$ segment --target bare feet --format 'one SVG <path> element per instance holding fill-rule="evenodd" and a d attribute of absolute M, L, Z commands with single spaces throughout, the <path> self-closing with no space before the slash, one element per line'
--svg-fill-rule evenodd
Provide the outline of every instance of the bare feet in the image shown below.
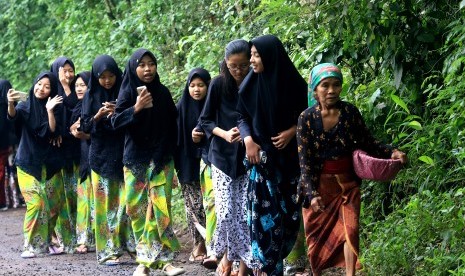
<path fill-rule="evenodd" d="M 77 248 L 76 246 L 75 252 L 80 254 L 84 254 L 88 252 L 87 246 L 83 244 L 79 245 Z"/>
<path fill-rule="evenodd" d="M 209 269 L 216 269 L 217 267 L 218 260 L 217 260 L 216 256 L 212 255 L 204 259 L 202 263 L 203 266 Z"/>

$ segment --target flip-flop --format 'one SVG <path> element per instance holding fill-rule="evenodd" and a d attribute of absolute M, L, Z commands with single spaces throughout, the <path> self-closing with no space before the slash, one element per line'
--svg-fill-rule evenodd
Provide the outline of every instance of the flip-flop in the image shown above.
<path fill-rule="evenodd" d="M 173 266 L 171 263 L 168 263 L 164 265 L 162 271 L 165 274 L 163 275 L 172 276 L 180 275 L 186 272 L 185 271 L 183 268 Z M 170 265 L 172 268 L 168 271 L 167 269 Z"/>
<path fill-rule="evenodd" d="M 206 258 L 206 254 L 200 254 L 195 256 L 193 252 L 191 252 L 189 259 L 190 262 L 201 262 Z"/>
<path fill-rule="evenodd" d="M 63 253 L 64 251 L 63 247 L 59 247 L 55 245 L 51 245 L 50 247 L 49 245 L 49 255 L 59 255 Z"/>
<path fill-rule="evenodd" d="M 133 271 L 133 276 L 148 276 L 150 275 L 150 271 L 149 268 L 148 268 L 141 264 L 140 263 L 134 272 Z"/>
<path fill-rule="evenodd" d="M 115 266 L 120 264 L 120 262 L 119 258 L 114 258 L 116 259 L 109 259 L 104 262 L 105 265 L 108 266 Z"/>

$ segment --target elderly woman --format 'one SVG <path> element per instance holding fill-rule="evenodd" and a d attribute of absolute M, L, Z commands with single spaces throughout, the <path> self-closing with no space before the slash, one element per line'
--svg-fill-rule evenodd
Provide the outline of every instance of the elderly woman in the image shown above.
<path fill-rule="evenodd" d="M 312 68 L 310 87 L 318 103 L 307 109 L 300 115 L 297 128 L 297 139 L 301 172 L 301 185 L 304 195 L 304 202 L 303 217 L 308 250 L 308 255 L 314 275 L 321 275 L 322 270 L 333 266 L 346 267 L 346 275 L 354 275 L 358 257 L 359 247 L 360 180 L 354 173 L 351 156 L 354 150 L 361 149 L 374 156 L 382 158 L 400 159 L 402 163 L 406 162 L 405 154 L 389 145 L 385 145 L 374 139 L 367 128 L 359 111 L 355 106 L 340 99 L 343 79 L 340 68 L 331 63 L 324 63 Z"/>

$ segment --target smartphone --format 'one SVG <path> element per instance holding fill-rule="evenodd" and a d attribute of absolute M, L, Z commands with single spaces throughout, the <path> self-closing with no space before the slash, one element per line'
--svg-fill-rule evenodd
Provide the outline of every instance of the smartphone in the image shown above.
<path fill-rule="evenodd" d="M 143 90 L 148 88 L 145 87 L 147 86 L 139 86 L 138 88 L 137 86 L 137 92 L 139 96 Z M 152 102 L 148 104 L 143 108 L 149 108 L 153 107 L 153 103 Z"/>
<path fill-rule="evenodd" d="M 19 96 L 18 102 L 19 101 L 23 101 L 21 102 L 27 101 L 29 95 L 28 94 L 28 93 L 23 92 L 15 90 L 15 92 L 17 92 Z"/>
<path fill-rule="evenodd" d="M 140 95 L 143 90 L 146 89 L 146 86 L 140 86 L 136 88 L 137 90 L 138 95 Z"/>

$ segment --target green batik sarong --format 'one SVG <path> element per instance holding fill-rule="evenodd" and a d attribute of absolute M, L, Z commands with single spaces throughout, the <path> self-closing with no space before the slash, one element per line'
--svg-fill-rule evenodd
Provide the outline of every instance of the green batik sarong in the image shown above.
<path fill-rule="evenodd" d="M 211 174 L 211 167 L 207 165 L 201 160 L 200 179 L 200 183 L 203 199 L 203 206 L 205 211 L 206 219 L 206 230 L 205 243 L 207 251 L 207 257 L 214 255 L 213 247 L 215 242 L 212 242 L 213 235 L 216 227 L 215 199 L 212 179 Z"/>
<path fill-rule="evenodd" d="M 308 264 L 308 260 L 306 250 L 307 246 L 306 245 L 305 235 L 303 223 L 303 218 L 300 222 L 300 228 L 297 237 L 296 241 L 292 250 L 289 254 L 284 260 L 284 275 L 294 275 L 299 272 L 303 272 Z"/>
<path fill-rule="evenodd" d="M 124 249 L 132 252 L 129 248 L 134 247 L 132 237 L 132 233 L 126 213 L 126 205 L 125 198 L 124 183 L 120 181 L 105 178 L 92 171 L 91 174 L 91 181 L 93 189 L 95 212 L 95 244 L 97 256 L 97 261 L 101 264 L 110 259 L 115 259 L 119 257 L 123 254 Z"/>
<path fill-rule="evenodd" d="M 77 185 L 79 177 L 79 167 L 77 164 L 73 164 L 72 168 L 65 169 L 65 168 L 61 170 L 63 181 L 64 189 L 64 193 L 66 201 L 66 210 L 63 210 L 58 217 L 56 229 L 57 235 L 60 241 L 66 237 L 71 240 L 71 244 L 73 245 L 73 249 L 76 242 L 76 231 L 75 233 L 76 225 L 77 199 Z M 62 224 L 70 224 L 72 227 L 63 227 Z"/>
<path fill-rule="evenodd" d="M 143 182 L 137 180 L 131 170 L 126 167 L 124 168 L 125 184 L 127 196 L 127 211 L 131 219 L 136 242 L 137 262 L 151 268 L 161 268 L 164 264 L 173 260 L 180 246 L 172 228 L 171 209 L 172 186 L 174 174 L 174 166 L 172 161 L 157 175 L 152 175 L 154 166 L 150 165 L 146 172 Z"/>
<path fill-rule="evenodd" d="M 90 174 L 85 180 L 81 180 L 77 187 L 77 204 L 76 227 L 77 245 L 85 245 L 89 251 L 95 249 L 95 238 L 94 234 L 95 228 L 95 217 L 94 200 L 91 181 L 90 180 Z"/>
<path fill-rule="evenodd" d="M 50 252 L 48 248 L 51 244 L 51 237 L 54 232 L 58 216 L 62 209 L 66 209 L 63 184 L 62 180 L 61 171 L 48 180 L 46 180 L 46 170 L 43 166 L 42 173 L 42 178 L 39 180 L 23 171 L 20 167 L 17 167 L 17 172 L 20 189 L 26 203 L 26 211 L 23 230 L 24 234 L 24 250 L 30 251 L 38 255 Z M 63 241 L 66 248 L 70 247 L 69 240 L 66 236 Z M 62 226 L 69 228 L 69 223 Z"/>

